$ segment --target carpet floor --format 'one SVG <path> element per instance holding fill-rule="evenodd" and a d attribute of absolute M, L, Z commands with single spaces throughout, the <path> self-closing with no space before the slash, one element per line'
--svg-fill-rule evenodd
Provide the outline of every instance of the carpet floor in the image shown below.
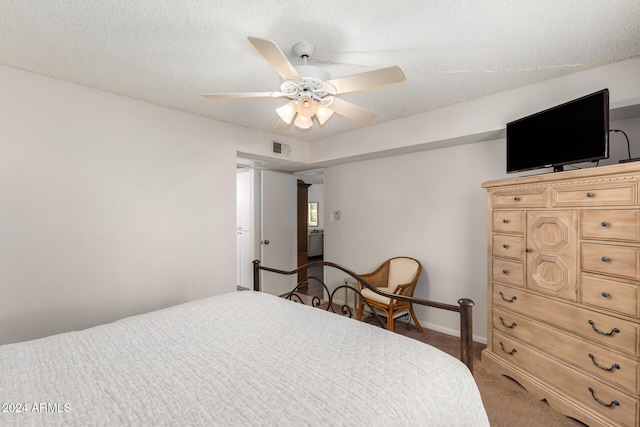
<path fill-rule="evenodd" d="M 495 427 L 510 426 L 528 427 L 551 426 L 563 426 L 574 427 L 585 426 L 581 422 L 565 416 L 553 409 L 544 401 L 538 400 L 515 381 L 498 373 L 481 362 L 481 352 L 486 346 L 479 343 L 474 343 L 474 377 L 478 386 L 491 425 Z M 404 322 L 396 321 L 396 332 L 429 344 L 455 357 L 460 358 L 459 338 L 426 329 L 421 335 L 412 325 L 408 331 Z"/>

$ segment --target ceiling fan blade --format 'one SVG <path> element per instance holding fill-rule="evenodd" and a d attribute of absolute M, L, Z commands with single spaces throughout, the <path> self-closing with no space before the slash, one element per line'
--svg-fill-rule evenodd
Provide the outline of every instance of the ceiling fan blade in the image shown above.
<path fill-rule="evenodd" d="M 280 92 L 247 92 L 245 93 L 223 93 L 203 94 L 202 96 L 207 99 L 212 100 L 238 99 L 247 98 L 264 98 L 268 97 L 273 98 L 284 97 L 288 95 Z"/>
<path fill-rule="evenodd" d="M 353 93 L 390 87 L 400 85 L 406 82 L 406 76 L 402 68 L 398 66 L 394 66 L 385 68 L 369 71 L 327 81 L 328 85 L 333 85 L 336 89 L 336 94 Z"/>
<path fill-rule="evenodd" d="M 253 37 L 248 37 L 249 41 L 259 54 L 273 69 L 283 80 L 301 80 L 300 76 L 296 70 L 277 45 L 271 41 Z"/>
<path fill-rule="evenodd" d="M 327 107 L 333 110 L 337 114 L 354 121 L 360 124 L 365 125 L 370 123 L 377 118 L 378 115 L 374 112 L 358 106 L 349 102 L 340 99 L 335 96 L 333 100 Z"/>

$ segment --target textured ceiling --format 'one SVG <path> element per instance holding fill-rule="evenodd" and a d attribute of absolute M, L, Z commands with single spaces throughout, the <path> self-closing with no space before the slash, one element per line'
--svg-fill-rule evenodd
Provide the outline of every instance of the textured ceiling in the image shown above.
<path fill-rule="evenodd" d="M 278 91 L 280 79 L 247 43 L 248 35 L 275 41 L 295 66 L 301 63 L 292 50 L 296 43 L 303 40 L 313 43 L 317 49 L 310 63 L 325 67 L 333 78 L 399 64 L 408 75 L 405 86 L 344 96 L 345 100 L 379 113 L 378 122 L 387 121 L 626 59 L 640 57 L 640 2 L 636 0 L 483 0 L 428 0 L 406 1 L 372 0 L 263 1 L 143 0 L 0 0 L 0 64 L 33 72 L 230 123 L 271 132 L 279 120 L 274 110 L 284 103 L 281 99 L 249 99 L 226 101 L 205 101 L 200 94 L 216 92 Z M 305 140 L 313 140 L 356 129 L 358 125 L 335 115 L 322 128 L 315 124 L 311 131 L 288 130 L 286 135 Z"/>

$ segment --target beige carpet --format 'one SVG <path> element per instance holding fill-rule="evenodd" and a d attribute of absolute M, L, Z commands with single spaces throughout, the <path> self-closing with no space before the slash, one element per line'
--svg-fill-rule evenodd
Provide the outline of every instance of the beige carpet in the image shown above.
<path fill-rule="evenodd" d="M 483 365 L 480 356 L 480 351 L 486 347 L 482 344 L 474 343 L 474 376 L 483 400 L 491 425 L 495 427 L 508 426 L 526 427 L 551 426 L 566 426 L 573 427 L 584 426 L 584 424 L 563 415 L 553 409 L 544 401 L 540 401 L 530 394 L 516 382 Z M 405 323 L 396 320 L 396 332 L 429 344 L 458 358 L 460 357 L 459 338 L 429 330 L 421 334 L 413 326 L 407 331 Z"/>

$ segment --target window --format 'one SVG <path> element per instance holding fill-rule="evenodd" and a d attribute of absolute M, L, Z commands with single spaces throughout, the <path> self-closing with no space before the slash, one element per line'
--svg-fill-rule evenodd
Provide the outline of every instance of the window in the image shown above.
<path fill-rule="evenodd" d="M 311 227 L 317 227 L 318 225 L 318 202 L 309 202 L 308 205 L 308 226 Z"/>

